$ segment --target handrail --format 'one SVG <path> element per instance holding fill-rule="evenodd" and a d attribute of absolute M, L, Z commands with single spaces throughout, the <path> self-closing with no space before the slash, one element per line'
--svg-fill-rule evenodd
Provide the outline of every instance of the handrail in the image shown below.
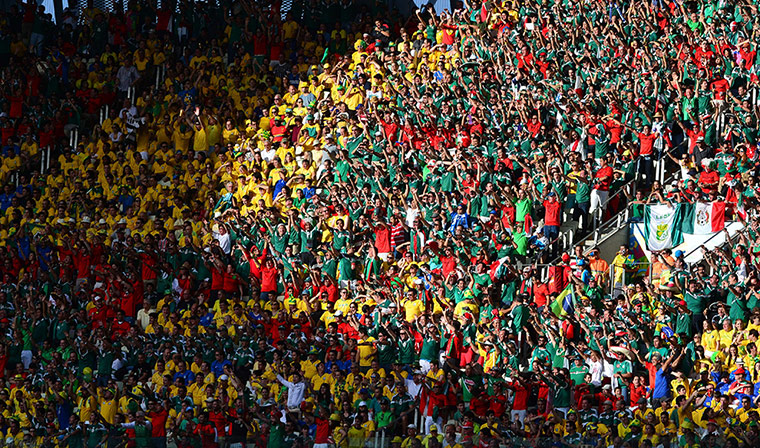
<path fill-rule="evenodd" d="M 619 190 L 613 195 L 607 198 L 607 199 L 599 208 L 595 210 L 594 214 L 599 216 L 597 219 L 594 219 L 594 227 L 591 233 L 595 233 L 599 228 L 610 221 L 601 221 L 604 213 L 610 202 L 617 197 L 622 194 L 625 196 L 625 191 L 630 185 L 635 185 L 636 179 L 635 177 L 621 186 Z M 612 220 L 613 216 L 609 219 Z"/>
<path fill-rule="evenodd" d="M 699 249 L 700 249 L 702 245 L 704 245 L 709 242 L 723 232 L 719 231 L 717 232 L 716 232 L 706 240 L 699 246 L 693 249 L 684 256 L 684 258 L 688 257 Z M 725 244 L 730 243 L 734 237 L 739 234 L 741 232 L 739 231 L 732 237 L 729 235 L 726 240 Z M 726 222 L 727 225 L 730 222 Z M 735 221 L 730 221 L 733 222 L 737 222 Z"/>
<path fill-rule="evenodd" d="M 619 230 L 623 225 L 620 218 L 630 211 L 632 204 L 627 204 L 625 208 L 605 221 L 601 221 L 601 217 L 611 201 L 625 191 L 631 184 L 636 185 L 637 176 L 630 180 L 620 187 L 620 190 L 610 197 L 598 208 L 594 212 L 591 218 L 595 218 L 593 229 L 579 240 L 577 244 L 584 244 L 592 235 L 595 239 L 595 246 L 605 241 L 610 235 L 600 239 L 600 235 L 602 231 L 609 228 L 614 224 Z M 686 139 L 677 146 L 662 152 L 657 161 L 656 174 L 656 178 L 662 185 L 666 185 L 672 182 L 679 175 L 678 169 L 670 175 L 667 180 L 664 179 L 666 172 L 665 167 L 667 160 L 664 156 L 672 152 L 677 148 L 687 143 Z M 725 124 L 725 117 L 726 113 L 722 112 L 717 116 L 716 126 L 721 129 Z M 562 244 L 558 251 L 562 252 L 567 251 L 573 244 L 572 238 L 568 244 Z M 562 233 L 555 244 L 561 241 L 565 242 L 568 238 L 562 238 Z M 555 263 L 560 259 L 561 255 L 553 259 L 551 263 Z M 628 222 L 628 216 L 624 221 Z M 637 191 L 634 189 L 633 194 Z"/>
<path fill-rule="evenodd" d="M 586 235 L 581 238 L 577 244 L 582 244 L 592 236 L 598 237 L 604 230 L 613 226 L 613 225 L 620 229 L 628 222 L 631 209 L 634 204 L 630 203 L 626 205 L 626 207 Z M 669 184 L 679 174 L 676 172 L 671 175 L 663 184 Z M 602 243 L 608 239 L 611 235 L 596 240 L 594 246 Z M 572 238 L 569 244 L 560 248 L 560 252 L 566 251 L 572 244 Z M 561 258 L 561 254 L 552 260 L 551 263 L 556 264 Z M 615 194 L 620 194 L 623 188 L 635 181 L 635 178 L 622 186 L 621 191 Z M 588 250 L 584 250 L 584 254 L 587 254 L 591 249 L 590 247 Z M 621 222 L 621 216 L 625 216 L 625 217 Z M 605 202 L 605 206 L 606 206 L 609 200 Z M 602 210 L 606 207 L 602 207 L 601 210 Z"/>

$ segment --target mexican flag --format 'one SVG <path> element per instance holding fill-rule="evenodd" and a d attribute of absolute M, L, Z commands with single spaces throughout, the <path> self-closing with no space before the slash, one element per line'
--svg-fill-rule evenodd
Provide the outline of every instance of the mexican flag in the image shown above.
<path fill-rule="evenodd" d="M 489 12 L 486 6 L 486 2 L 483 2 L 480 9 L 473 9 L 470 19 L 471 21 L 476 22 L 484 23 L 488 20 Z"/>
<path fill-rule="evenodd" d="M 669 204 L 648 205 L 645 209 L 645 238 L 647 247 L 650 251 L 657 250 L 661 250 L 679 245 L 683 242 L 682 229 L 681 231 L 682 223 L 683 208 L 678 203 L 675 207 Z"/>
<path fill-rule="evenodd" d="M 685 206 L 685 210 L 682 229 L 683 233 L 699 235 L 705 235 L 720 231 L 725 228 L 725 216 L 726 202 L 715 201 L 710 203 L 701 203 L 699 202 Z"/>
<path fill-rule="evenodd" d="M 501 278 L 508 272 L 509 268 L 508 257 L 502 257 L 490 265 L 489 274 L 492 281 L 495 281 Z"/>

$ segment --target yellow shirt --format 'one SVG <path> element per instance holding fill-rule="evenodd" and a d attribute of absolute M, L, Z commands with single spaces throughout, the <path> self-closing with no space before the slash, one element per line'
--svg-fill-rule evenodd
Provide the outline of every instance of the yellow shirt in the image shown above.
<path fill-rule="evenodd" d="M 410 322 L 414 321 L 417 317 L 423 313 L 425 308 L 424 303 L 419 299 L 415 299 L 406 302 L 403 306 L 405 310 L 405 316 L 407 321 Z"/>
<path fill-rule="evenodd" d="M 701 337 L 701 344 L 706 351 L 718 351 L 720 343 L 720 339 L 716 330 L 704 332 Z"/>
<path fill-rule="evenodd" d="M 358 344 L 362 344 L 366 343 L 366 345 L 358 345 L 357 349 L 359 354 L 359 363 L 361 367 L 365 367 L 370 366 L 376 352 L 377 351 L 373 343 L 377 340 L 371 336 L 365 340 L 357 340 Z"/>
<path fill-rule="evenodd" d="M 115 415 L 118 409 L 118 403 L 116 399 L 107 400 L 101 397 L 99 399 L 99 407 L 100 413 L 104 420 L 108 423 L 113 424 Z"/>
<path fill-rule="evenodd" d="M 295 21 L 291 20 L 291 21 L 286 22 L 282 25 L 283 33 L 283 38 L 286 40 L 295 38 L 298 31 L 299 26 Z"/>
<path fill-rule="evenodd" d="M 732 343 L 735 331 L 732 329 L 727 331 L 725 330 L 718 330 L 720 345 L 720 349 L 728 348 Z"/>
<path fill-rule="evenodd" d="M 202 128 L 203 129 L 196 129 L 195 132 L 193 142 L 193 148 L 195 152 L 202 151 L 207 151 L 209 147 L 206 130 Z"/>

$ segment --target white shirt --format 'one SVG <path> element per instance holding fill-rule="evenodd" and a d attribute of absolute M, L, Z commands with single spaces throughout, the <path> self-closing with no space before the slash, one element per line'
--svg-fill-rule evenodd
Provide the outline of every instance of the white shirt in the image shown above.
<path fill-rule="evenodd" d="M 231 250 L 231 245 L 230 234 L 226 233 L 222 234 L 214 232 L 213 236 L 219 243 L 220 247 L 225 254 L 229 254 Z"/>
<path fill-rule="evenodd" d="M 135 66 L 125 67 L 127 66 L 121 66 L 117 73 L 118 87 L 119 91 L 125 92 L 129 89 L 134 81 L 136 81 L 139 76 L 138 72 Z"/>
<path fill-rule="evenodd" d="M 136 320 L 138 321 L 142 329 L 145 330 L 149 324 L 150 318 L 150 314 L 157 311 L 152 308 L 147 311 L 143 308 L 138 311 Z"/>
<path fill-rule="evenodd" d="M 306 387 L 305 383 L 302 381 L 298 383 L 293 383 L 287 380 L 278 374 L 277 378 L 279 382 L 288 388 L 288 392 L 287 407 L 290 409 L 298 408 L 303 401 Z"/>
<path fill-rule="evenodd" d="M 405 379 L 405 384 L 409 395 L 416 399 L 419 395 L 420 392 L 422 388 L 422 383 L 419 384 L 415 383 L 413 379 L 407 379 L 409 378 Z"/>
<path fill-rule="evenodd" d="M 585 361 L 589 368 L 589 372 L 592 377 L 591 383 L 596 386 L 600 386 L 602 382 L 603 368 L 603 363 L 600 359 L 595 362 L 589 359 L 590 360 Z"/>

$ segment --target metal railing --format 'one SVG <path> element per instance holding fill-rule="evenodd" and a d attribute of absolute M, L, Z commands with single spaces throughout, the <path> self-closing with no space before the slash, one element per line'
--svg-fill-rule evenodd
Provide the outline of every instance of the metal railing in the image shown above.
<path fill-rule="evenodd" d="M 102 125 L 102 124 L 109 116 L 109 105 L 105 105 L 100 108 L 99 120 L 99 124 Z"/>
<path fill-rule="evenodd" d="M 613 216 L 607 221 L 603 221 L 604 214 L 612 201 L 620 197 L 621 195 L 627 197 L 625 194 L 627 188 L 636 186 L 636 177 L 623 184 L 617 192 L 611 196 L 595 210 L 592 216 L 593 228 L 591 233 L 596 235 L 599 233 L 599 229 L 615 217 Z M 635 188 L 632 188 L 631 195 L 635 194 Z M 628 208 L 628 203 L 625 207 Z"/>
<path fill-rule="evenodd" d="M 162 84 L 165 79 L 166 73 L 166 64 L 162 64 L 158 66 L 156 66 L 156 68 L 155 89 L 158 90 L 160 89 L 161 82 Z"/>
<path fill-rule="evenodd" d="M 620 269 L 623 270 L 620 280 L 618 282 L 616 276 L 619 272 L 614 264 L 609 264 L 609 278 L 608 276 L 609 292 L 614 299 L 616 291 L 622 293 L 626 287 L 636 282 L 628 276 L 639 276 L 642 269 L 646 268 L 646 273 L 642 278 L 651 277 L 652 262 L 635 262 L 626 264 L 629 268 L 628 270 L 624 267 Z M 630 267 L 639 267 L 636 272 L 636 274 L 630 274 Z"/>
<path fill-rule="evenodd" d="M 581 238 L 576 244 L 584 244 L 592 236 L 594 240 L 593 246 L 583 251 L 585 255 L 590 249 L 604 242 L 618 231 L 627 225 L 632 217 L 634 203 L 628 203 L 625 208 L 614 215 L 609 219 L 596 226 L 591 233 Z M 672 182 L 679 173 L 673 173 L 664 183 Z M 554 260 L 555 263 L 560 259 L 558 258 Z M 619 191 L 616 195 L 621 193 Z"/>
<path fill-rule="evenodd" d="M 699 246 L 696 247 L 684 255 L 684 258 L 686 258 L 693 254 L 701 248 L 701 246 L 705 245 L 711 241 L 715 238 L 724 233 L 722 231 L 718 231 L 713 234 Z M 729 234 L 724 243 L 716 245 L 716 248 L 730 243 L 739 236 L 746 226 L 739 230 L 732 236 Z M 725 221 L 726 227 L 733 222 Z"/>
<path fill-rule="evenodd" d="M 51 147 L 49 146 L 45 147 L 40 150 L 41 154 L 40 163 L 40 169 L 39 171 L 41 175 L 50 170 Z"/>
<path fill-rule="evenodd" d="M 581 244 L 588 239 L 588 235 L 596 235 L 598 240 L 598 236 L 603 228 L 607 228 L 608 224 L 617 218 L 616 222 L 620 222 L 620 214 L 628 210 L 631 204 L 628 204 L 624 210 L 618 213 L 606 221 L 603 221 L 603 216 L 611 201 L 619 197 L 630 186 L 635 186 L 636 179 L 634 178 L 623 184 L 618 192 L 611 196 L 597 209 L 587 218 L 593 220 L 593 229 L 586 235 L 582 234 L 582 226 L 583 222 L 579 220 L 577 229 L 572 228 L 560 233 L 557 240 L 552 244 L 561 244 L 554 249 L 560 252 L 565 252 L 576 244 Z M 582 235 L 578 242 L 574 241 L 576 235 Z M 559 260 L 559 256 L 554 259 L 555 262 Z"/>
<path fill-rule="evenodd" d="M 130 100 L 132 106 L 134 106 L 136 102 L 136 89 L 133 85 L 127 89 L 127 99 Z"/>
<path fill-rule="evenodd" d="M 69 145 L 72 149 L 76 149 L 78 145 L 79 141 L 79 127 L 77 126 L 78 127 L 74 127 L 70 130 L 69 139 Z"/>

